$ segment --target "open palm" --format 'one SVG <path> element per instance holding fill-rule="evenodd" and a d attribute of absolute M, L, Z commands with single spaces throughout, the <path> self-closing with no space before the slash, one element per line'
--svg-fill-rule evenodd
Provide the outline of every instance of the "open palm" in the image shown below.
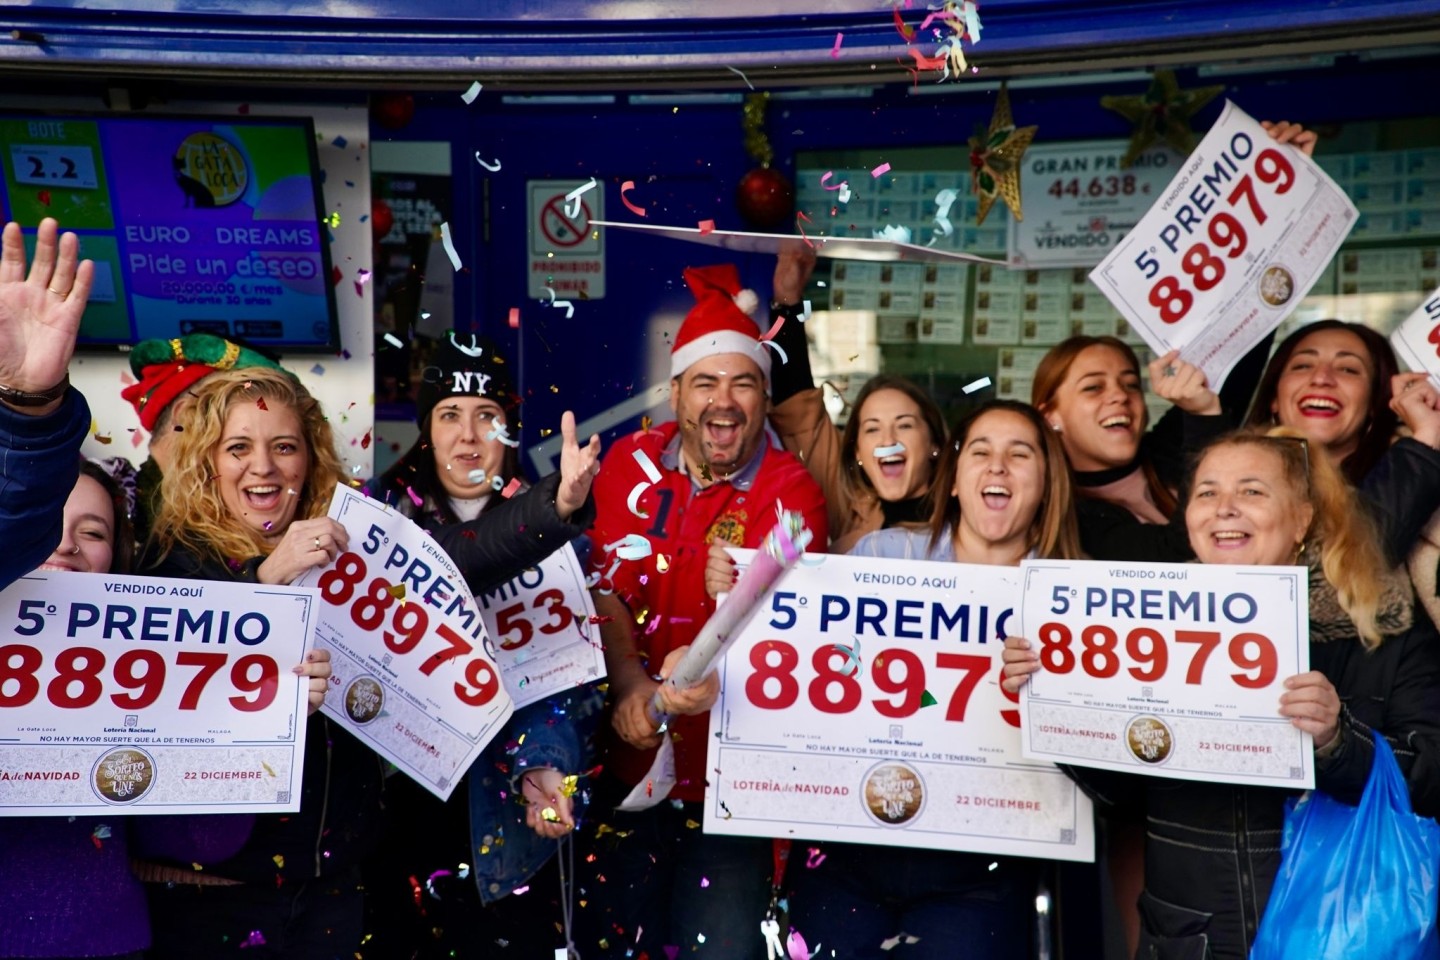
<path fill-rule="evenodd" d="M 58 224 L 53 218 L 45 218 L 37 230 L 35 257 L 27 277 L 25 252 L 21 229 L 15 221 L 7 224 L 0 238 L 0 383 L 25 392 L 41 392 L 55 387 L 65 376 L 93 279 L 94 263 L 78 260 L 78 238 L 71 232 L 57 238 Z"/>

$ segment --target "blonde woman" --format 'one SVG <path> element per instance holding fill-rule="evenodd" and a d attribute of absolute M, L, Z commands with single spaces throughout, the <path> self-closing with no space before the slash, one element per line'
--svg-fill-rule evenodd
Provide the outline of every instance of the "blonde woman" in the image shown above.
<path fill-rule="evenodd" d="M 344 528 L 324 515 L 342 473 L 330 429 L 316 400 L 286 372 L 254 368 L 213 374 L 195 387 L 193 400 L 184 411 L 141 570 L 155 575 L 286 584 L 316 565 L 326 564 L 349 545 Z M 150 957 L 160 960 L 254 955 L 254 947 L 267 946 L 266 957 L 293 958 L 351 955 L 360 942 L 363 904 L 358 864 L 376 838 L 382 777 L 378 756 L 318 713 L 309 718 L 300 813 L 257 816 L 240 853 L 216 863 L 149 862 L 140 869 L 148 885 L 154 942 Z M 242 818 L 216 817 L 219 830 L 229 821 L 243 831 Z"/>

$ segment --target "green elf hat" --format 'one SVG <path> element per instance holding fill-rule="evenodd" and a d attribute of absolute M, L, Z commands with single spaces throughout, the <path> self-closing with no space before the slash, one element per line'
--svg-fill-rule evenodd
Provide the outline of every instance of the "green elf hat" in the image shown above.
<path fill-rule="evenodd" d="M 129 354 L 130 368 L 139 381 L 122 390 L 122 398 L 133 405 L 145 430 L 153 432 L 155 424 L 163 411 L 175 398 L 201 379 L 217 371 L 249 367 L 265 367 L 289 373 L 271 358 L 214 334 L 196 333 L 173 339 L 147 339 L 136 344 Z"/>

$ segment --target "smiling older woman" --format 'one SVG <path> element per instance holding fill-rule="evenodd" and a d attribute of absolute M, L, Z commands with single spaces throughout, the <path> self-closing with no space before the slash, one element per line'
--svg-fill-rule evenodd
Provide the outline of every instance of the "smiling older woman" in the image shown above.
<path fill-rule="evenodd" d="M 1185 517 L 1190 541 L 1201 563 L 1310 566 L 1310 671 L 1286 679 L 1277 712 L 1314 738 L 1316 787 L 1347 803 L 1357 803 L 1369 776 L 1376 735 L 1387 738 L 1408 781 L 1415 812 L 1428 817 L 1440 812 L 1440 639 L 1427 618 L 1413 616 L 1411 593 L 1402 577 L 1388 572 L 1370 520 L 1325 453 L 1284 428 L 1269 435 L 1250 433 L 1220 439 L 1205 450 L 1195 470 Z M 1130 802 L 1139 794 L 1147 816 L 1145 884 L 1139 903 L 1143 926 L 1138 957 L 1169 956 L 1239 960 L 1247 956 L 1279 865 L 1284 802 L 1293 793 L 1273 788 L 1182 782 L 1072 768 L 1066 771 L 1103 807 Z M 1006 639 L 1004 688 L 1015 692 L 1041 664 L 1027 640 L 1011 637 Z"/>

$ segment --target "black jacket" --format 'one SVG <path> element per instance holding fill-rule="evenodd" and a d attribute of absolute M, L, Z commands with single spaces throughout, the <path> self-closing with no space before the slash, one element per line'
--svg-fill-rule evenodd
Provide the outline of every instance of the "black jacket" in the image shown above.
<path fill-rule="evenodd" d="M 1295 793 L 1279 789 L 1168 780 L 1080 768 L 1066 770 L 1099 805 L 1144 809 L 1147 823 L 1145 889 L 1141 897 L 1142 934 L 1138 957 L 1165 960 L 1243 960 L 1247 957 L 1279 867 L 1285 800 Z M 1334 683 L 1342 702 L 1339 744 L 1333 752 L 1316 759 L 1316 787 L 1346 803 L 1357 804 L 1369 776 L 1375 729 L 1386 735 L 1409 785 L 1415 812 L 1425 816 L 1440 815 L 1440 638 L 1428 620 L 1421 620 L 1406 634 L 1387 639 L 1378 650 L 1368 654 L 1357 640 L 1310 644 L 1311 665 Z"/>
<path fill-rule="evenodd" d="M 595 505 L 592 493 L 581 508 L 566 521 L 559 518 L 555 505 L 561 475 L 556 471 L 510 498 L 495 497 L 490 506 L 475 520 L 452 524 L 443 523 L 432 513 L 405 497 L 391 506 L 426 530 L 447 553 L 465 578 L 472 593 L 478 594 L 501 585 L 585 533 L 594 522 Z"/>
<path fill-rule="evenodd" d="M 1404 562 L 1431 516 L 1440 505 L 1440 452 L 1410 438 L 1403 438 L 1390 446 L 1366 475 L 1360 486 L 1360 493 L 1375 518 L 1388 562 L 1393 566 Z"/>
<path fill-rule="evenodd" d="M 298 883 L 311 878 L 332 876 L 358 865 L 372 850 L 377 839 L 383 789 L 383 763 L 377 754 L 318 711 L 308 719 L 300 811 L 294 814 L 264 814 L 256 816 L 253 830 L 241 851 L 227 861 L 205 865 L 206 871 L 216 876 L 258 884 Z M 218 559 L 200 557 L 179 548 L 158 562 L 147 556 L 139 568 L 147 575 L 256 583 L 256 571 L 264 558 L 255 558 L 233 570 Z"/>

